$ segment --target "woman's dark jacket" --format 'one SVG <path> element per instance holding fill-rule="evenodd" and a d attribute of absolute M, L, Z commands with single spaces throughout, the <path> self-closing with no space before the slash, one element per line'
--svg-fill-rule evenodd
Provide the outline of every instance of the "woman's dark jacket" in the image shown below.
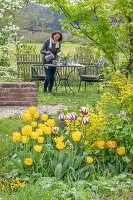
<path fill-rule="evenodd" d="M 49 39 L 45 41 L 43 46 L 40 52 L 42 55 L 43 53 L 43 64 L 49 64 L 53 62 L 51 61 L 47 62 L 45 59 L 46 53 L 46 51 L 51 51 L 49 52 L 53 53 L 53 56 L 54 54 L 56 61 L 58 58 L 57 53 L 61 52 L 60 51 L 60 42 L 59 44 L 59 48 L 55 48 L 55 45 L 57 45 L 52 43 L 52 48 L 49 48 L 50 43 L 50 39 Z"/>

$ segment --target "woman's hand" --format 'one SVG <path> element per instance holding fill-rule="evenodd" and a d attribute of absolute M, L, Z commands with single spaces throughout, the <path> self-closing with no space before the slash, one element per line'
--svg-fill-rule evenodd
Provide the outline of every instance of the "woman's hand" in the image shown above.
<path fill-rule="evenodd" d="M 50 51 L 46 51 L 47 56 L 48 54 L 52 54 L 51 53 Z"/>

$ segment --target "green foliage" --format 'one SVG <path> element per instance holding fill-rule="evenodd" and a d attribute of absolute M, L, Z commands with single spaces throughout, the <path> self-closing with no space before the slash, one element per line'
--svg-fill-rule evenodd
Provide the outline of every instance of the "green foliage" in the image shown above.
<path fill-rule="evenodd" d="M 78 199 L 83 200 L 89 200 L 87 199 L 94 200 L 100 200 L 101 198 L 107 200 L 110 198 L 115 199 L 121 200 L 122 199 L 126 200 L 127 199 L 132 199 L 132 174 L 127 174 L 125 173 L 118 176 L 112 177 L 114 178 L 97 177 L 97 180 L 96 180 L 89 182 L 82 180 L 74 182 L 70 181 L 68 185 L 67 183 L 62 181 L 58 181 L 54 178 L 45 177 L 39 178 L 37 182 L 34 184 L 25 184 L 25 188 L 20 188 L 15 194 L 15 198 L 18 199 L 22 200 L 23 199 L 27 200 L 32 199 L 38 200 L 39 199 L 44 199 L 51 200 L 49 199 L 55 200 L 53 199 L 62 200 L 74 200 Z M 0 198 L 4 199 L 8 199 L 10 200 L 14 198 L 13 194 L 12 194 L 8 192 L 6 194 L 2 193 L 0 193 Z"/>
<path fill-rule="evenodd" d="M 51 8 L 56 11 L 65 15 L 65 19 L 61 22 L 64 26 L 64 30 L 69 29 L 73 35 L 79 36 L 83 36 L 88 39 L 97 46 L 97 48 L 103 52 L 108 61 L 110 61 L 113 68 L 116 69 L 117 63 L 117 52 L 121 52 L 123 55 L 122 63 L 120 63 L 120 67 L 124 61 L 125 64 L 126 74 L 128 77 L 128 74 L 131 70 L 133 59 L 132 60 L 133 48 L 132 36 L 133 30 L 132 22 L 133 16 L 131 9 L 132 5 L 132 1 L 127 0 L 125 1 L 117 0 L 119 1 L 104 1 L 96 0 L 98 1 L 93 0 L 81 1 L 74 2 L 61 0 L 63 1 L 58 0 L 54 1 L 48 0 L 44 1 L 38 0 L 39 3 L 51 5 Z"/>

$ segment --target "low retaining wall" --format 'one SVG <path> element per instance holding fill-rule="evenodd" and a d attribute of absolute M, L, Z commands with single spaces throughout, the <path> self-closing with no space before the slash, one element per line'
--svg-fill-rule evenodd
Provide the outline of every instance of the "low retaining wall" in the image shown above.
<path fill-rule="evenodd" d="M 4 83 L 0 83 L 0 106 L 37 106 L 37 85 L 35 83 L 29 82 L 2 82 Z"/>

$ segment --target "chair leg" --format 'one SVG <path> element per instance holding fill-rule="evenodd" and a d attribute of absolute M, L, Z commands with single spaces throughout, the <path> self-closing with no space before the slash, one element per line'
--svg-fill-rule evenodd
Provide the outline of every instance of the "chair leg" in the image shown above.
<path fill-rule="evenodd" d="M 98 83 L 98 95 L 99 93 L 99 81 Z"/>
<path fill-rule="evenodd" d="M 86 90 L 86 81 L 85 83 L 85 92 Z"/>
<path fill-rule="evenodd" d="M 38 80 L 38 84 L 37 82 L 38 88 L 38 93 L 39 91 L 39 78 Z"/>
<path fill-rule="evenodd" d="M 79 93 L 81 85 L 81 79 L 80 81 L 79 88 L 78 93 Z"/>

